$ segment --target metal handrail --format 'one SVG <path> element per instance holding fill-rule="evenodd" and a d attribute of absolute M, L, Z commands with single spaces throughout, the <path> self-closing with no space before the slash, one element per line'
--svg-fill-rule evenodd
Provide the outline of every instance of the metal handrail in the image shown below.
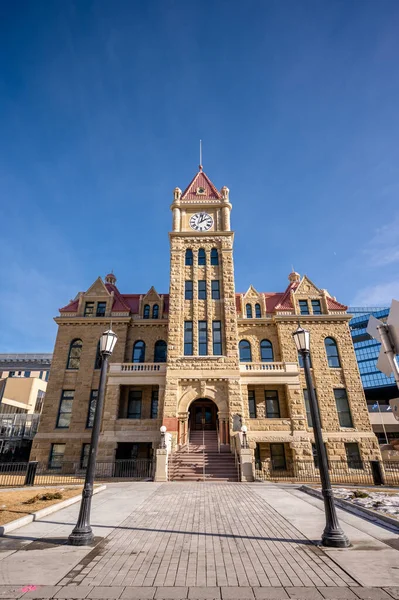
<path fill-rule="evenodd" d="M 190 450 L 189 445 L 190 447 L 190 421 L 188 420 L 187 438 L 186 449 L 187 447 L 187 452 L 191 451 Z"/>
<path fill-rule="evenodd" d="M 237 440 L 238 438 L 240 444 L 241 442 L 237 435 L 233 438 L 234 440 L 234 451 L 235 463 L 237 470 L 237 477 L 239 482 L 241 480 L 240 473 L 240 458 L 237 451 Z"/>
<path fill-rule="evenodd" d="M 203 441 L 202 443 L 203 447 L 202 451 L 203 457 L 203 481 L 205 481 L 205 447 L 204 426 L 204 422 L 202 422 Z"/>

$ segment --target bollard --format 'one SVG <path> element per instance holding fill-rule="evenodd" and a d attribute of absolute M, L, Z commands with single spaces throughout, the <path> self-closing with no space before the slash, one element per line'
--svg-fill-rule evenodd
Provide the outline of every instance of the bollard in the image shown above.
<path fill-rule="evenodd" d="M 381 463 L 376 460 L 372 460 L 374 461 L 370 461 L 374 485 L 383 485 L 385 484 L 384 475 L 381 467 Z"/>
<path fill-rule="evenodd" d="M 24 486 L 33 486 L 34 484 L 38 462 L 39 461 L 33 461 L 28 463 L 28 466 L 25 478 Z"/>

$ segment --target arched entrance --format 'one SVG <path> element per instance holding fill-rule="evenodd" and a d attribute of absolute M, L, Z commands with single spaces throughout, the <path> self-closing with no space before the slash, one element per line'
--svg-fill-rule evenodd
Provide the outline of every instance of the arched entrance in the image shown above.
<path fill-rule="evenodd" d="M 205 398 L 200 398 L 191 403 L 189 409 L 190 431 L 201 430 L 217 430 L 217 417 L 218 409 L 216 404 L 212 400 Z"/>

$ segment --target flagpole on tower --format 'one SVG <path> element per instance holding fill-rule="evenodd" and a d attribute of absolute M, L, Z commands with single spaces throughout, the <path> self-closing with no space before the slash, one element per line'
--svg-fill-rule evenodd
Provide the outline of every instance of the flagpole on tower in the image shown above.
<path fill-rule="evenodd" d="M 199 168 L 201 172 L 203 168 L 202 163 L 202 141 L 200 138 L 200 146 L 199 150 L 200 154 L 200 161 Z"/>

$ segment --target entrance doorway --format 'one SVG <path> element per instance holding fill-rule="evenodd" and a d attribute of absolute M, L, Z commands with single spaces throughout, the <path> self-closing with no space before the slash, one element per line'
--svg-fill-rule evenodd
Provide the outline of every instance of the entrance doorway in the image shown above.
<path fill-rule="evenodd" d="M 190 415 L 190 427 L 191 431 L 196 430 L 216 430 L 217 412 L 217 406 L 212 400 L 204 399 L 198 399 L 191 404 L 189 409 Z"/>

